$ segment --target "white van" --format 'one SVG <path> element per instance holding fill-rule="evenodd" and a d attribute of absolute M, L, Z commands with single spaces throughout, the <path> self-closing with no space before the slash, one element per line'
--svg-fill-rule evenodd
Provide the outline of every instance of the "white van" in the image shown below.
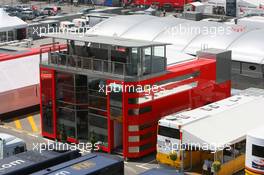
<path fill-rule="evenodd" d="M 76 28 L 74 23 L 69 21 L 64 21 L 60 22 L 60 31 L 63 32 L 76 32 Z"/>
<path fill-rule="evenodd" d="M 16 154 L 26 151 L 26 144 L 23 140 L 12 135 L 11 135 L 4 133 L 0 133 L 0 159 L 3 159 Z"/>
<path fill-rule="evenodd" d="M 89 25 L 89 23 L 86 19 L 80 18 L 76 18 L 78 19 L 73 19 L 73 21 L 72 21 L 75 25 L 75 27 L 80 28 L 81 27 L 85 27 Z"/>
<path fill-rule="evenodd" d="M 31 20 L 35 18 L 35 16 L 32 10 L 26 10 L 28 11 L 23 11 L 20 13 L 21 19 L 26 20 Z"/>

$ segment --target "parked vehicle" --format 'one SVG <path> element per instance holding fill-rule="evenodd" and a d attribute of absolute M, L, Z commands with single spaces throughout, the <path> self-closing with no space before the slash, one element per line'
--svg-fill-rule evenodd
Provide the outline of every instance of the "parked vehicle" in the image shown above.
<path fill-rule="evenodd" d="M 31 10 L 25 10 L 27 11 L 22 11 L 20 14 L 20 18 L 23 20 L 31 20 L 35 18 L 34 12 Z"/>
<path fill-rule="evenodd" d="M 4 11 L 5 11 L 11 16 L 19 16 L 19 14 L 22 10 L 20 8 L 8 6 L 3 6 Z"/>
<path fill-rule="evenodd" d="M 78 19 L 75 19 L 71 22 L 73 22 L 75 26 L 79 33 L 80 32 L 84 32 L 90 28 L 89 25 L 89 21 L 86 19 L 80 18 L 76 18 Z"/>
<path fill-rule="evenodd" d="M 48 150 L 43 150 L 41 153 L 37 151 L 29 151 L 18 154 L 7 158 L 2 160 L 0 160 L 0 175 L 27 175 L 44 169 L 53 166 L 76 158 L 82 156 L 79 152 L 79 150 L 69 151 L 64 151 L 52 150 L 52 148 L 49 152 Z"/>
<path fill-rule="evenodd" d="M 26 151 L 26 143 L 21 139 L 11 135 L 4 133 L 0 133 L 0 159 L 3 159 L 16 154 Z"/>
<path fill-rule="evenodd" d="M 16 8 L 20 9 L 22 11 L 31 10 L 31 8 L 29 6 L 25 5 L 17 5 Z"/>
<path fill-rule="evenodd" d="M 44 16 L 39 16 L 32 20 L 34 22 L 38 22 L 43 20 L 49 15 L 42 15 Z"/>
<path fill-rule="evenodd" d="M 123 3 L 124 6 L 128 6 L 132 4 L 136 5 L 137 6 L 144 6 L 148 7 L 154 4 L 160 8 L 168 9 L 172 9 L 173 8 L 177 10 L 183 10 L 185 4 L 191 3 L 194 0 L 170 0 L 166 1 L 158 0 L 147 0 L 149 1 L 143 0 L 124 0 Z"/>
<path fill-rule="evenodd" d="M 86 20 L 89 25 L 89 27 L 92 27 L 101 22 L 109 18 L 116 16 L 116 14 L 104 13 L 91 13 L 93 14 L 89 14 L 85 15 Z"/>
<path fill-rule="evenodd" d="M 75 19 L 72 21 L 75 25 L 75 27 L 86 27 L 88 25 L 88 21 L 86 19 L 78 18 L 76 19 Z"/>
<path fill-rule="evenodd" d="M 82 8 L 79 12 L 83 14 L 88 14 L 90 11 L 95 9 L 95 7 L 90 7 L 86 8 Z"/>
<path fill-rule="evenodd" d="M 264 174 L 264 124 L 262 127 L 255 129 L 249 132 L 248 131 L 246 142 L 246 156 L 245 169 L 246 175 L 257 175 Z"/>
<path fill-rule="evenodd" d="M 44 7 L 41 12 L 43 13 L 41 14 L 52 16 L 50 15 L 55 15 L 61 11 L 61 7 L 54 6 L 52 7 Z"/>
<path fill-rule="evenodd" d="M 77 28 L 76 28 L 74 23 L 69 21 L 64 21 L 60 22 L 60 31 L 63 32 L 67 32 L 65 33 L 70 32 L 75 32 Z"/>

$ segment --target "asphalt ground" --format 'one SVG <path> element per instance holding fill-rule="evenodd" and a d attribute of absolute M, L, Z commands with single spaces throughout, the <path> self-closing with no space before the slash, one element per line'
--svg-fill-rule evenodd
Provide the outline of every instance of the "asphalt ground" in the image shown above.
<path fill-rule="evenodd" d="M 26 142 L 28 151 L 29 150 L 33 150 L 38 151 L 35 146 L 38 145 L 45 143 L 52 142 L 54 142 L 50 140 L 42 137 L 41 134 L 41 126 L 40 115 L 38 111 L 36 112 L 27 113 L 19 112 L 23 114 L 19 116 L 19 113 L 10 115 L 9 117 L 5 116 L 6 119 L 2 120 L 0 127 L 0 133 L 7 133 L 15 136 L 22 139 Z M 156 168 L 163 169 L 163 168 L 167 169 L 171 169 L 173 171 L 174 169 L 165 165 L 158 164 L 158 163 L 155 158 L 155 153 L 149 155 L 142 158 L 136 159 L 130 159 L 126 161 L 124 161 L 125 169 L 125 175 L 137 175 L 151 169 Z M 243 175 L 244 173 L 243 171 L 237 174 L 238 175 Z M 190 174 L 195 175 L 195 173 L 187 173 Z M 120 156 L 121 158 L 120 154 L 115 156 Z M 175 172 L 176 174 L 176 169 Z"/>
<path fill-rule="evenodd" d="M 10 114 L 10 116 L 5 116 L 5 118 L 1 123 L 0 128 L 0 132 L 3 133 L 7 133 L 15 136 L 22 139 L 26 142 L 28 151 L 29 150 L 34 150 L 34 145 L 45 143 L 48 143 L 49 140 L 41 136 L 41 125 L 40 116 L 39 112 L 34 112 L 25 114 L 21 111 L 16 113 Z M 133 159 L 126 161 L 125 162 L 125 175 L 136 175 L 153 168 L 162 168 L 165 166 L 161 165 L 161 166 L 156 162 L 155 157 L 155 153 L 150 155 L 149 155 L 139 159 Z M 20 112 L 22 115 L 19 115 Z"/>

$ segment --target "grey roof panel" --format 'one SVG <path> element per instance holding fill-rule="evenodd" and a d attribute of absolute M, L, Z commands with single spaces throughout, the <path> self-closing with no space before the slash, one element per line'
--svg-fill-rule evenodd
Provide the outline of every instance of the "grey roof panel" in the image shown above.
<path fill-rule="evenodd" d="M 68 33 L 70 34 L 43 34 L 43 36 L 48 37 L 60 39 L 71 40 L 79 41 L 84 42 L 98 43 L 102 44 L 118 46 L 129 47 L 141 47 L 156 46 L 167 45 L 167 43 L 158 42 L 142 40 L 127 39 L 119 37 L 100 36 L 98 35 L 83 35 L 73 34 Z"/>

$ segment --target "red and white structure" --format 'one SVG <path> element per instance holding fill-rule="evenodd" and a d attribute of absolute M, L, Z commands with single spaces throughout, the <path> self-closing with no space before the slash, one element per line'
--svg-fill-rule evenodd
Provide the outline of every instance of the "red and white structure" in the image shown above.
<path fill-rule="evenodd" d="M 156 147 L 157 124 L 159 119 L 164 116 L 182 110 L 195 108 L 230 96 L 230 88 L 231 52 L 213 49 L 205 52 L 199 52 L 199 58 L 183 55 L 177 55 L 176 51 L 173 58 L 166 58 L 167 44 L 163 43 L 138 40 L 124 39 L 116 37 L 110 37 L 95 35 L 86 35 L 81 37 L 71 34 L 64 35 L 60 34 L 50 34 L 45 36 L 55 39 L 62 39 L 67 41 L 67 49 L 60 52 L 50 52 L 48 61 L 42 61 L 40 66 L 41 88 L 41 108 L 42 136 L 53 139 L 61 139 L 62 133 L 66 133 L 68 142 L 88 142 L 92 137 L 101 142 L 101 149 L 106 152 L 121 151 L 126 158 L 135 158 L 143 156 L 155 151 Z M 106 86 L 107 94 L 100 88 Z"/>
<path fill-rule="evenodd" d="M 39 70 L 40 56 L 40 52 L 43 52 L 43 59 L 47 60 L 48 55 L 47 54 L 49 45 L 38 48 L 24 48 L 4 47 L 0 48 L 0 83 L 1 81 L 0 90 L 0 115 L 11 112 L 21 109 L 33 106 L 39 104 Z M 59 47 L 56 45 L 55 50 Z"/>

